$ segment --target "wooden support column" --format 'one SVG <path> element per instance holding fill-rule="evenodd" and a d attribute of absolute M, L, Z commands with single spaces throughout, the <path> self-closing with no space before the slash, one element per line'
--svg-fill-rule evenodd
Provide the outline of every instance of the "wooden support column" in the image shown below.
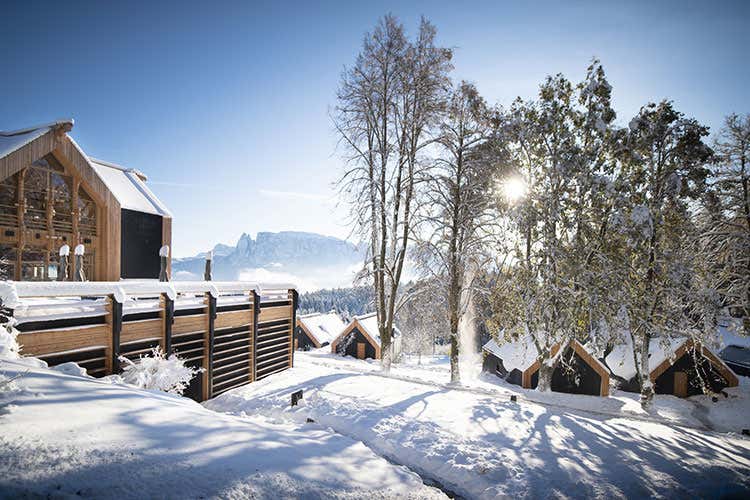
<path fill-rule="evenodd" d="M 292 297 L 291 314 L 291 324 L 290 329 L 289 348 L 290 352 L 289 357 L 289 366 L 292 367 L 294 366 L 294 353 L 295 349 L 294 342 L 294 334 L 296 326 L 296 319 L 298 303 L 298 294 L 296 290 L 292 289 L 289 291 Z"/>
<path fill-rule="evenodd" d="M 174 323 L 174 301 L 166 294 L 162 294 L 160 299 L 162 307 L 161 313 L 163 321 L 163 330 L 162 349 L 168 357 L 172 354 L 172 327 Z"/>
<path fill-rule="evenodd" d="M 203 401 L 212 398 L 213 368 L 213 358 L 214 330 L 215 320 L 217 316 L 217 300 L 210 293 L 206 293 L 205 303 L 207 304 L 207 309 L 206 330 L 204 338 L 204 356 Z"/>
<path fill-rule="evenodd" d="M 255 335 L 256 323 L 257 325 L 255 310 L 256 296 L 254 290 L 250 296 L 252 310 L 251 315 L 251 321 L 249 325 L 249 348 L 248 352 L 249 362 L 248 368 L 249 372 L 248 376 L 251 383 L 255 380 L 255 368 L 254 370 L 255 362 L 254 356 L 255 348 L 254 349 L 255 341 Z"/>
<path fill-rule="evenodd" d="M 257 341 L 261 301 L 260 297 L 254 289 L 253 291 L 253 309 L 252 332 L 252 347 L 251 351 L 252 361 L 252 381 L 257 380 Z"/>
<path fill-rule="evenodd" d="M 111 322 L 112 333 L 111 337 L 112 341 L 111 350 L 111 373 L 115 374 L 120 372 L 120 362 L 119 358 L 120 354 L 120 340 L 123 322 L 123 304 L 115 300 L 114 295 L 110 295 L 111 309 Z"/>

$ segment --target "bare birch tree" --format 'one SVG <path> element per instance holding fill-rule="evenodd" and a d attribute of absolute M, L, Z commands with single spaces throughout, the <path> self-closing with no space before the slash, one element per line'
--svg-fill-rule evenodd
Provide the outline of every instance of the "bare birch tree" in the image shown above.
<path fill-rule="evenodd" d="M 401 24 L 389 14 L 380 20 L 372 33 L 367 34 L 354 66 L 344 72 L 338 93 L 334 123 L 342 144 L 347 152 L 347 167 L 338 185 L 348 199 L 354 232 L 368 243 L 368 260 L 364 271 L 375 290 L 375 304 L 383 352 L 382 365 L 385 372 L 390 371 L 393 322 L 398 308 L 399 290 L 416 211 L 419 203 L 419 186 L 425 166 L 421 155 L 433 139 L 431 135 L 443 106 L 445 93 L 449 86 L 448 73 L 451 69 L 451 50 L 435 46 L 436 29 L 427 21 L 422 19 L 415 41 L 408 40 Z"/>
<path fill-rule="evenodd" d="M 416 261 L 425 278 L 439 283 L 443 290 L 446 307 L 445 323 L 450 336 L 451 383 L 460 383 L 459 360 L 459 324 L 470 301 L 477 270 L 486 266 L 488 244 L 492 235 L 492 170 L 494 158 L 486 146 L 492 130 L 492 113 L 473 84 L 461 82 L 451 95 L 445 117 L 440 125 L 439 150 L 436 167 L 427 184 L 425 209 L 421 214 L 417 257 Z"/>
<path fill-rule="evenodd" d="M 724 304 L 731 309 L 734 314 L 743 318 L 744 335 L 750 335 L 750 115 L 740 116 L 733 114 L 725 118 L 725 123 L 714 143 L 716 154 L 716 160 L 711 173 L 712 188 L 711 193 L 714 197 L 714 205 L 703 235 L 709 253 L 717 268 L 717 287 L 722 295 Z"/>

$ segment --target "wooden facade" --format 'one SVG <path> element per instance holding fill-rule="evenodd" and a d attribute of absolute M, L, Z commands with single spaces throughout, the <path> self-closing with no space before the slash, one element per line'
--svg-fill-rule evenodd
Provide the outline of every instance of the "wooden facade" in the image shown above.
<path fill-rule="evenodd" d="M 67 244 L 71 249 L 80 243 L 85 246 L 84 265 L 88 279 L 99 281 L 116 281 L 123 277 L 121 270 L 122 230 L 122 206 L 117 196 L 97 172 L 97 165 L 102 166 L 89 158 L 68 134 L 72 127 L 72 121 L 56 123 L 16 133 L 0 133 L 0 137 L 6 141 L 19 137 L 19 147 L 4 151 L 0 156 L 0 256 L 6 259 L 8 278 L 20 281 L 30 280 L 45 281 L 57 279 L 60 246 Z M 168 213 L 159 214 L 162 220 L 161 245 L 171 245 L 172 220 Z M 24 143 L 22 139 L 27 136 L 31 139 Z M 139 173 L 141 182 L 146 179 Z"/>
<path fill-rule="evenodd" d="M 128 293 L 128 307 L 118 301 L 112 284 L 113 293 L 102 294 L 109 284 L 103 283 L 104 287 L 94 290 L 86 299 L 70 298 L 75 303 L 81 304 L 94 312 L 75 315 L 41 317 L 26 322 L 20 316 L 18 341 L 22 348 L 22 354 L 38 357 L 53 365 L 74 361 L 87 370 L 91 376 L 101 376 L 117 373 L 121 370 L 120 356 L 133 360 L 157 347 L 168 353 L 175 353 L 190 366 L 204 369 L 192 381 L 185 395 L 201 402 L 229 390 L 287 369 L 293 365 L 293 338 L 297 301 L 294 289 L 279 290 L 271 297 L 260 294 L 249 284 L 233 284 L 228 292 L 205 291 L 211 287 L 179 283 L 180 293 L 173 298 L 155 284 L 154 291 Z M 48 304 L 55 300 L 45 302 L 42 307 L 49 308 L 58 306 Z M 23 296 L 28 300 L 34 296 L 32 291 Z M 27 305 L 26 312 L 33 311 L 33 305 Z M 62 301 L 64 293 L 54 298 Z M 70 302 L 62 302 L 60 306 L 67 306 Z"/>

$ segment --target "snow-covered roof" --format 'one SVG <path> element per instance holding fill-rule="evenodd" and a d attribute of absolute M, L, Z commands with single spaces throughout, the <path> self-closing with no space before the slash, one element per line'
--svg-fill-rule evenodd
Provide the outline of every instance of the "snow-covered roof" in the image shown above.
<path fill-rule="evenodd" d="M 538 360 L 538 351 L 532 339 L 531 335 L 527 335 L 518 340 L 501 344 L 492 339 L 483 346 L 483 349 L 491 353 L 501 359 L 506 370 L 510 371 L 517 369 L 523 372 L 532 366 Z"/>
<path fill-rule="evenodd" d="M 607 365 L 614 374 L 626 380 L 632 379 L 636 374 L 636 370 L 629 338 L 625 343 L 615 346 L 605 359 Z M 677 349 L 689 340 L 687 337 L 672 338 L 660 337 L 652 339 L 649 348 L 649 373 L 666 360 L 672 358 Z"/>
<path fill-rule="evenodd" d="M 73 123 L 73 119 L 61 119 L 53 122 L 12 131 L 0 131 L 0 159 L 19 149 L 34 140 L 40 137 L 56 127 L 62 126 L 67 127 L 72 127 Z"/>
<path fill-rule="evenodd" d="M 745 347 L 750 347 L 750 337 L 740 334 L 743 330 L 742 319 L 728 318 L 720 321 L 719 320 L 718 331 L 721 343 L 720 347 L 730 346 Z"/>
<path fill-rule="evenodd" d="M 346 326 L 339 315 L 335 312 L 331 312 L 326 314 L 316 313 L 298 316 L 300 321 L 320 345 L 333 342 L 334 339 L 342 333 Z"/>
<path fill-rule="evenodd" d="M 122 208 L 162 216 L 172 216 L 169 211 L 145 184 L 145 176 L 136 170 L 127 168 L 101 160 L 88 157 L 95 171 L 113 194 L 120 204 Z"/>
<path fill-rule="evenodd" d="M 376 313 L 370 313 L 363 315 L 354 317 L 366 332 L 379 347 L 381 342 Z M 393 330 L 393 337 L 399 337 L 401 334 L 400 330 L 394 325 Z"/>

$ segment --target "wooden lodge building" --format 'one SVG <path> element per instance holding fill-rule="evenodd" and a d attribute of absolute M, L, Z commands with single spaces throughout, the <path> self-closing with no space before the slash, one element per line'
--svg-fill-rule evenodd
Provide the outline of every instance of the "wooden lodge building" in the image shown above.
<path fill-rule="evenodd" d="M 337 338 L 331 344 L 331 352 L 354 357 L 358 359 L 381 359 L 382 355 L 381 346 L 381 341 L 378 328 L 376 312 L 360 316 L 356 316 Z M 394 326 L 391 346 L 394 360 L 401 353 L 401 332 Z"/>
<path fill-rule="evenodd" d="M 563 358 L 552 373 L 551 390 L 558 392 L 604 396 L 609 396 L 609 370 L 577 341 L 573 340 L 566 346 Z M 493 339 L 483 346 L 483 371 L 495 374 L 509 382 L 527 389 L 535 389 L 538 384 L 540 363 L 536 347 L 530 337 L 500 345 Z M 557 345 L 552 348 L 553 355 L 557 354 L 561 346 Z"/>
<path fill-rule="evenodd" d="M 345 329 L 346 325 L 341 318 L 336 312 L 332 311 L 326 314 L 316 313 L 298 316 L 295 333 L 295 349 L 302 350 L 306 350 L 315 349 L 327 346 L 338 337 L 341 332 Z"/>
<path fill-rule="evenodd" d="M 80 244 L 85 246 L 84 267 L 87 279 L 98 281 L 114 281 L 131 278 L 158 278 L 160 264 L 158 252 L 161 245 L 171 245 L 172 215 L 146 185 L 146 177 L 140 172 L 89 157 L 69 135 L 73 125 L 73 120 L 63 120 L 44 125 L 0 133 L 0 254 L 7 262 L 8 278 L 18 281 L 56 280 L 60 246 L 67 244 L 71 249 Z"/>
<path fill-rule="evenodd" d="M 670 394 L 680 397 L 687 397 L 703 393 L 701 379 L 714 392 L 718 392 L 727 387 L 736 387 L 739 383 L 737 376 L 722 359 L 707 347 L 696 343 L 691 338 L 679 338 L 673 339 L 658 338 L 652 339 L 649 351 L 649 362 L 650 378 L 656 394 Z M 620 383 L 621 389 L 633 392 L 639 391 L 639 385 L 629 346 L 618 346 L 605 358 L 605 362 Z"/>

